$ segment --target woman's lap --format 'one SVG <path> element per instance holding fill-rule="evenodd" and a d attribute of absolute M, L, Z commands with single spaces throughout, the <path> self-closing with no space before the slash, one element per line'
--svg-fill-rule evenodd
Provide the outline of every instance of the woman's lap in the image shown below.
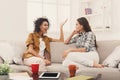
<path fill-rule="evenodd" d="M 24 59 L 24 64 L 30 66 L 32 65 L 30 64 L 37 64 L 35 63 L 39 64 L 39 71 L 48 71 L 46 69 L 44 60 L 42 58 L 34 57 L 29 57 L 31 58 Z"/>
<path fill-rule="evenodd" d="M 42 58 L 35 57 L 32 57 L 24 59 L 24 64 L 31 66 L 29 65 L 36 63 L 41 64 L 45 64 Z"/>
<path fill-rule="evenodd" d="M 95 60 L 98 64 L 99 60 L 98 53 L 96 52 L 90 51 L 92 52 L 70 52 L 67 56 L 63 62 L 64 67 L 65 66 L 68 66 L 70 64 L 74 64 L 78 66 L 79 66 L 80 63 L 80 65 L 93 66 L 93 61 Z"/>
<path fill-rule="evenodd" d="M 82 57 L 86 58 L 90 60 L 94 60 L 99 63 L 99 57 L 97 52 L 96 52 L 90 51 L 92 52 L 70 52 L 68 55 L 68 56 L 70 59 L 81 58 Z M 66 56 L 66 58 L 67 58 L 67 57 Z"/>

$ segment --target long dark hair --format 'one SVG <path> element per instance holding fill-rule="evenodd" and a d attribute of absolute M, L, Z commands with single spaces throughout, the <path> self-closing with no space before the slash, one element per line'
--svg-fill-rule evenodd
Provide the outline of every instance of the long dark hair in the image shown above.
<path fill-rule="evenodd" d="M 82 24 L 83 26 L 83 27 L 86 33 L 87 32 L 92 31 L 88 21 L 85 17 L 80 17 L 82 18 L 78 18 L 77 20 L 81 26 Z M 95 35 L 95 46 L 97 49 L 96 37 Z"/>
<path fill-rule="evenodd" d="M 40 32 L 40 27 L 45 20 L 48 24 L 48 28 L 49 26 L 49 22 L 47 18 L 38 18 L 38 19 L 34 21 L 34 32 Z"/>
<path fill-rule="evenodd" d="M 79 24 L 83 25 L 84 30 L 87 32 L 92 31 L 88 21 L 85 17 L 80 17 L 82 18 L 78 18 L 77 20 L 79 23 Z"/>

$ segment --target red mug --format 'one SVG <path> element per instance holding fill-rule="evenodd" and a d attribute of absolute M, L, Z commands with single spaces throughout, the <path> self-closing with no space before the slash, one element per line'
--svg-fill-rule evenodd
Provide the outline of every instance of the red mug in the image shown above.
<path fill-rule="evenodd" d="M 74 77 L 76 73 L 76 67 L 77 69 L 76 65 L 70 65 L 68 66 L 69 72 L 70 77 Z"/>
<path fill-rule="evenodd" d="M 39 68 L 39 64 L 32 64 L 31 66 L 33 74 L 36 73 L 34 74 L 38 74 Z"/>

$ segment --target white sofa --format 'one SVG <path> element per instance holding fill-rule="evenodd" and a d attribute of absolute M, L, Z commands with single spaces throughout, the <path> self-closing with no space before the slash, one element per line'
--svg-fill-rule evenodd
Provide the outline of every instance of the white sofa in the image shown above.
<path fill-rule="evenodd" d="M 70 45 L 66 45 L 60 42 L 51 42 L 50 47 L 51 45 L 51 54 L 52 64 L 49 66 L 47 66 L 47 70 L 50 71 L 57 71 L 65 73 L 67 75 L 69 75 L 68 68 L 63 66 L 62 66 L 61 62 L 62 64 L 62 59 L 61 55 L 63 52 L 65 50 L 71 47 L 75 47 L 74 44 Z M 77 70 L 76 75 L 84 74 L 93 75 L 93 76 L 97 74 L 102 74 L 101 80 L 120 80 L 120 69 L 118 68 L 112 68 L 108 67 L 102 68 L 93 68 L 82 66 Z M 19 64 L 10 64 L 10 66 L 13 70 L 14 68 L 14 71 L 26 71 L 31 72 L 31 71 L 30 67 L 26 66 L 23 64 L 22 64 L 20 60 L 21 60 L 22 53 L 25 51 L 26 47 L 25 48 L 25 43 L 23 42 L 17 42 L 11 41 L 13 42 L 7 42 L 9 43 L 16 48 L 14 48 L 15 51 L 14 56 L 15 54 L 18 59 L 13 59 L 15 60 L 19 60 L 15 62 Z M 117 41 L 113 40 L 115 41 L 97 41 L 97 47 L 98 45 L 97 51 L 98 49 L 100 59 L 100 63 L 102 63 L 105 59 L 113 50 L 116 46 L 120 45 L 120 41 L 116 40 Z M 4 53 L 0 53 L 0 55 L 1 57 L 1 54 L 5 54 Z M 1 43 L 6 41 L 4 41 L 0 42 Z M 9 56 L 12 54 L 7 55 Z"/>

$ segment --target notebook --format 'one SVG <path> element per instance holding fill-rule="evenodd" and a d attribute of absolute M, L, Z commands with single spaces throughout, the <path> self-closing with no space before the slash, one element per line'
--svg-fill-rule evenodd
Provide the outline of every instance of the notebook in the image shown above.
<path fill-rule="evenodd" d="M 67 80 L 94 80 L 94 77 L 90 76 L 78 75 L 80 76 L 76 76 L 71 78 L 67 78 Z"/>
<path fill-rule="evenodd" d="M 33 80 L 28 74 L 27 72 L 19 72 L 17 73 L 9 73 L 9 79 L 12 80 Z"/>

